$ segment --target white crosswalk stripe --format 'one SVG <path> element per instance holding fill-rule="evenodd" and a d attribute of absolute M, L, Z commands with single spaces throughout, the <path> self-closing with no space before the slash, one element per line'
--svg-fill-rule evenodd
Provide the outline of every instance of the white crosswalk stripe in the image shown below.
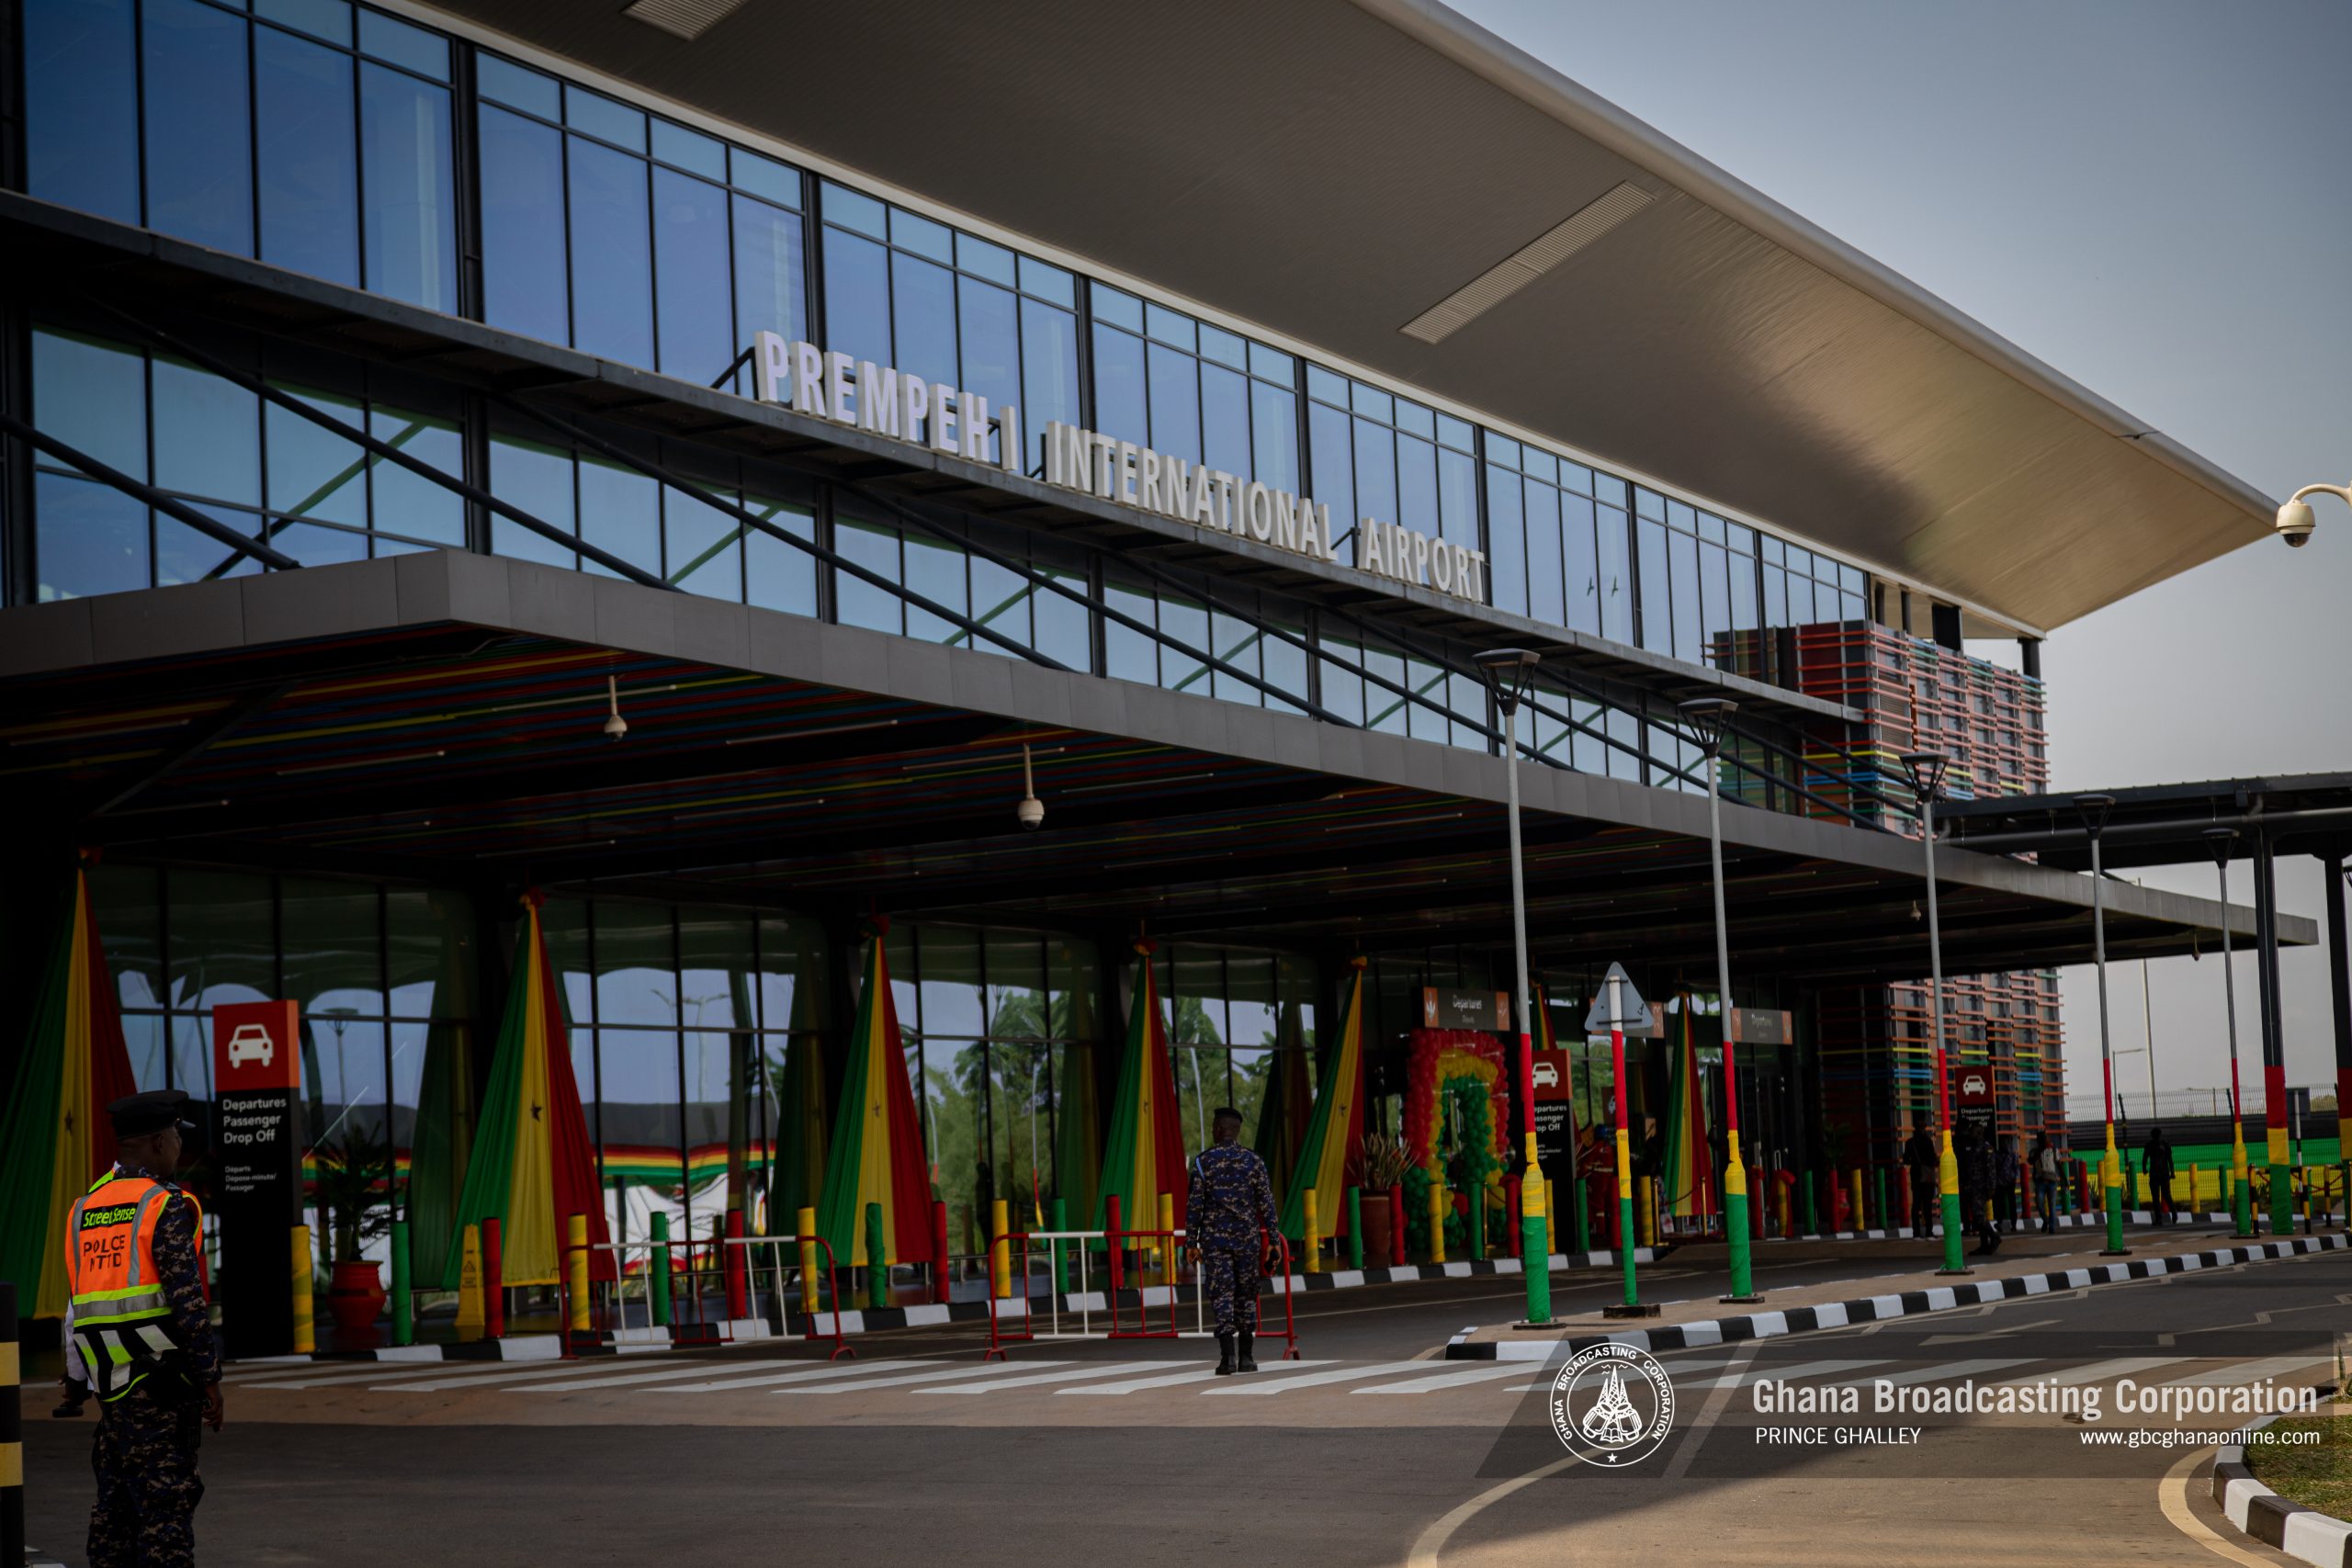
<path fill-rule="evenodd" d="M 370 1391 L 410 1393 L 434 1392 L 581 1377 L 586 1370 L 578 1362 L 573 1361 L 474 1374 L 419 1381 L 370 1383 Z"/>
<path fill-rule="evenodd" d="M 946 1393 L 973 1395 L 992 1393 L 1007 1388 L 1024 1388 L 1102 1376 L 1129 1373 L 1166 1364 L 1160 1361 L 1140 1360 L 1100 1363 L 1018 1377 L 996 1378 L 936 1391 Z M 1022 1363 L 1033 1367 L 1043 1363 Z"/>
<path fill-rule="evenodd" d="M 1355 1389 L 1350 1392 L 1358 1394 L 1423 1394 L 1488 1382 L 1506 1376 L 1524 1375 L 1524 1365 L 1510 1363 L 1480 1365 L 1473 1363 L 1456 1363 L 1454 1370 L 1425 1377 Z"/>
<path fill-rule="evenodd" d="M 1970 1379 L 1985 1372 L 2029 1364 L 2030 1358 L 1966 1360 L 1914 1369 L 1908 1371 L 1883 1375 L 1870 1381 L 1899 1385 Z"/>
<path fill-rule="evenodd" d="M 2301 1355 L 2275 1358 L 2250 1362 L 2238 1362 L 2206 1372 L 2173 1381 L 2187 1386 L 2233 1386 L 2284 1377 L 2287 1373 L 2310 1367 L 2324 1359 L 2324 1352 L 2314 1351 Z"/>
<path fill-rule="evenodd" d="M 2145 1371 L 2181 1363 L 2188 1359 L 2177 1356 L 2126 1358 L 2106 1360 L 2071 1368 L 2053 1373 L 2029 1372 L 2002 1381 L 2006 1383 L 2045 1382 L 2061 1386 L 2075 1386 L 2103 1382 Z"/>
<path fill-rule="evenodd" d="M 1690 1383 L 1676 1380 L 1678 1391 L 1709 1390 L 1722 1386 L 1743 1386 L 1768 1379 L 1783 1382 L 1792 1382 L 1886 1364 L 1886 1358 L 1863 1359 L 1829 1359 L 1783 1367 L 1766 1364 L 1754 1365 L 1741 1371 Z"/>
<path fill-rule="evenodd" d="M 1227 1381 L 1224 1385 L 1204 1389 L 1203 1396 L 1228 1395 L 1268 1396 L 1362 1378 L 1369 1378 L 1414 1371 L 1428 1372 L 1430 1363 L 1425 1360 L 1400 1360 L 1342 1366 L 1329 1371 L 1287 1375 L 1261 1373 L 1254 1376 Z"/>
<path fill-rule="evenodd" d="M 722 1368 L 706 1362 L 655 1370 L 606 1371 L 561 1381 L 540 1383 L 515 1392 L 549 1393 L 603 1389 L 691 1379 L 707 1379 L 716 1371 L 740 1371 L 746 1363 Z M 830 1371 L 846 1374 L 854 1363 L 803 1362 L 796 1364 L 816 1371 Z"/>
<path fill-rule="evenodd" d="M 1209 1382 L 1216 1376 L 1213 1367 L 1195 1367 L 1190 1370 L 1167 1374 L 1129 1379 L 1107 1383 L 1056 1390 L 1057 1395 L 1125 1395 L 1141 1391 Z M 1331 1366 L 1336 1363 L 1327 1359 L 1305 1359 L 1283 1363 L 1288 1370 Z"/>
<path fill-rule="evenodd" d="M 777 1393 L 794 1394 L 822 1394 L 888 1387 L 989 1378 L 1065 1364 L 1051 1360 L 1046 1361 L 941 1364 L 915 1372 L 876 1378 L 864 1378 L 852 1382 L 780 1388 Z"/>
<path fill-rule="evenodd" d="M 823 1364 L 797 1364 L 789 1370 L 771 1371 L 743 1376 L 718 1378 L 699 1382 L 662 1384 L 633 1391 L 663 1394 L 685 1393 L 718 1392 L 829 1379 L 844 1380 L 879 1372 L 901 1370 L 922 1364 L 909 1359 L 886 1359 L 870 1361 L 845 1361 Z"/>
<path fill-rule="evenodd" d="M 484 1362 L 477 1363 L 440 1363 L 413 1367 L 369 1363 L 362 1370 L 347 1370 L 339 1367 L 333 1371 L 246 1382 L 233 1385 L 242 1388 L 289 1389 L 389 1384 L 435 1379 L 476 1379 L 513 1373 L 518 1370 L 515 1363 Z M 546 1371 L 546 1363 L 533 1363 L 530 1370 Z"/>

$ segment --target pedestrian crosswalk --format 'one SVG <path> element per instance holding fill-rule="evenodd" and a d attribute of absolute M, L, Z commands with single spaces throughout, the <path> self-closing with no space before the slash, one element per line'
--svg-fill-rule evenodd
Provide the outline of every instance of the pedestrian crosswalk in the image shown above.
<path fill-rule="evenodd" d="M 699 1395 L 1010 1398 L 1030 1393 L 1056 1397 L 1209 1396 L 1272 1401 L 1322 1393 L 1412 1398 L 1481 1393 L 1515 1395 L 1550 1389 L 1549 1371 L 1526 1362 L 1321 1359 L 1264 1362 L 1258 1373 L 1226 1378 L 1200 1358 L 1098 1359 L 1067 1353 L 993 1363 L 956 1356 L 756 1361 L 662 1357 L 663 1364 L 603 1359 L 550 1362 L 258 1363 L 229 1370 L 232 1388 L 288 1394 L 361 1395 L 507 1394 L 534 1397 L 598 1394 L 666 1400 Z M 2327 1370 L 2318 1354 L 2239 1361 L 2187 1356 L 2137 1356 L 2083 1362 L 2009 1357 L 1924 1363 L 1909 1359 L 1840 1358 L 1782 1364 L 1760 1359 L 1736 1368 L 1722 1353 L 1686 1360 L 1668 1357 L 1666 1370 L 1684 1396 L 1773 1379 L 1787 1383 L 2051 1382 L 2072 1387 L 2120 1380 L 2224 1387 L 2266 1380 L 2314 1380 Z"/>

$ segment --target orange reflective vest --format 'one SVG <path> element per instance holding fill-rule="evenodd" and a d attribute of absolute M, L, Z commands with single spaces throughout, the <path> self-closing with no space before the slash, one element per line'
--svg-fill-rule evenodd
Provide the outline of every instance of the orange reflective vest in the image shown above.
<path fill-rule="evenodd" d="M 188 1347 L 183 1343 L 154 1261 L 153 1242 L 166 1200 L 177 1195 L 197 1205 L 194 1196 L 150 1178 L 111 1172 L 94 1184 L 69 1217 L 68 1272 L 74 1333 L 97 1394 L 103 1402 L 118 1399 L 152 1373 L 185 1366 Z M 203 1216 L 199 1203 L 196 1207 L 195 1247 L 201 1254 Z"/>

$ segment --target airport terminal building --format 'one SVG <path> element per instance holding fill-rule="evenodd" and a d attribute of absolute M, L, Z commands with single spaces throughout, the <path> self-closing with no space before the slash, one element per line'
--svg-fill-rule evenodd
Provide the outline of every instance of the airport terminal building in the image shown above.
<path fill-rule="evenodd" d="M 2032 794 L 2048 781 L 2039 644 L 2072 619 L 2265 535 L 2273 502 L 1592 95 L 1427 0 L 1023 8 L 659 0 L 590 9 L 537 0 L 15 0 L 0 169 L 10 285 L 0 307 L 0 786 L 25 848 L 5 866 L 9 1052 L 25 1033 L 79 852 L 135 1081 L 212 1098 L 214 1006 L 281 998 L 300 1004 L 308 1136 L 379 1141 L 390 1172 L 466 1142 L 508 990 L 521 894 L 537 889 L 598 1177 L 620 1228 L 667 1204 L 695 1226 L 808 1156 L 795 1117 L 838 1094 L 867 931 L 880 923 L 934 1191 L 955 1211 L 1083 1187 L 1144 939 L 1168 1015 L 1186 1140 L 1222 1101 L 1261 1124 L 1299 1113 L 1357 957 L 1364 958 L 1369 1125 L 1393 1127 L 1426 997 L 1510 983 L 1504 734 L 1473 656 L 1507 646 L 1543 656 L 1519 725 L 1532 962 L 1575 1068 L 1577 1123 L 1605 1115 L 1608 1062 L 1577 1047 L 1596 975 L 1622 962 L 1668 1019 L 1629 1067 L 1638 1110 L 1665 1100 L 1672 1044 L 1718 1041 L 1705 791 L 1722 793 L 1734 1000 L 1792 1021 L 1739 1065 L 1749 1150 L 1775 1170 L 1883 1162 L 1932 1108 L 1917 813 L 1898 755 L 1947 751 L 1956 796 Z M 1939 862 L 1953 1042 L 2010 1132 L 2064 1129 L 2054 966 L 2088 957 L 2090 889 L 2074 871 L 1952 849 Z M 2120 884 L 2106 894 L 2110 956 L 2186 953 L 2251 912 Z M 1711 767 L 1677 705 L 1732 699 L 1732 735 Z M 2015 669 L 1968 655 L 1980 639 L 2014 639 Z"/>

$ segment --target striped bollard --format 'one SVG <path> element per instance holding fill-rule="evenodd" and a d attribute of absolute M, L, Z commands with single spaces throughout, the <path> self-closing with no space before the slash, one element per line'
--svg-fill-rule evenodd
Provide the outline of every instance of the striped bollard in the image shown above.
<path fill-rule="evenodd" d="M 14 1568 L 26 1561 L 21 1425 L 19 1328 L 16 1284 L 0 1280 L 0 1563 Z"/>
<path fill-rule="evenodd" d="M 290 1280 L 293 1312 L 293 1352 L 301 1356 L 315 1353 L 314 1292 L 310 1226 L 298 1224 L 291 1228 Z"/>
<path fill-rule="evenodd" d="M 673 1317 L 673 1258 L 669 1244 L 670 1238 L 669 1219 L 666 1213 L 657 1211 L 650 1215 L 650 1237 L 653 1244 L 649 1252 L 648 1279 L 649 1311 L 652 1326 L 668 1327 Z"/>

